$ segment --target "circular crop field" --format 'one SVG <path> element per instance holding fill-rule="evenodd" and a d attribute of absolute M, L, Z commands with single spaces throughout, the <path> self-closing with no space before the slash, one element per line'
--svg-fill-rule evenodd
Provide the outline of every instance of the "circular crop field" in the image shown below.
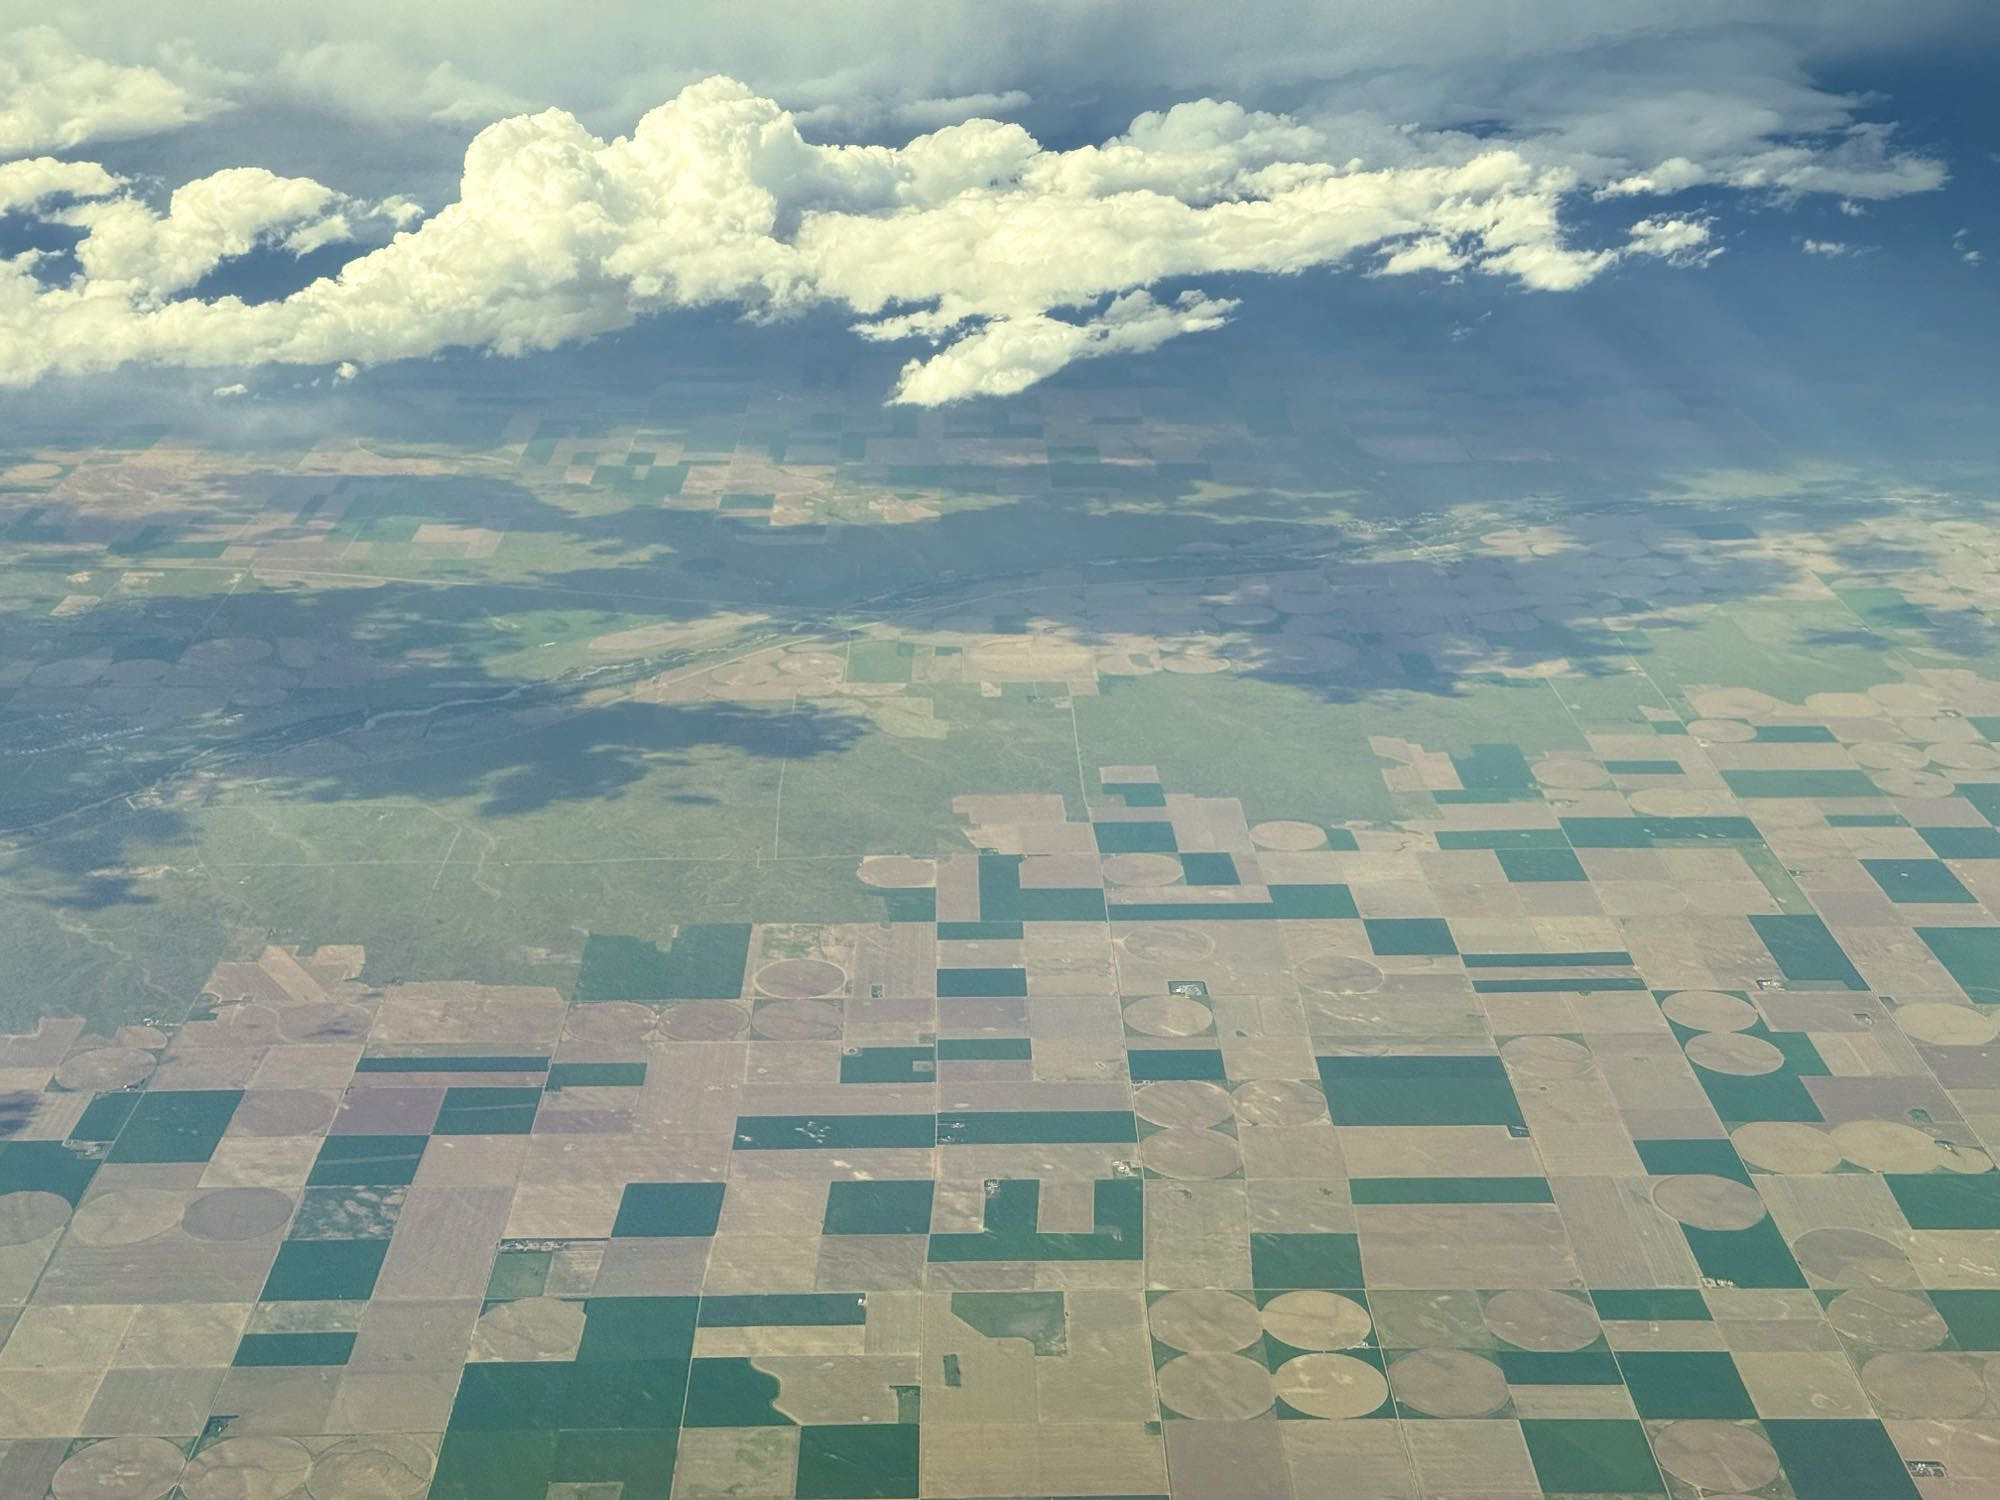
<path fill-rule="evenodd" d="M 836 994 L 846 986 L 846 971 L 829 961 L 807 958 L 793 958 L 775 961 L 760 968 L 754 976 L 755 987 L 762 994 L 781 999 L 813 999 Z"/>

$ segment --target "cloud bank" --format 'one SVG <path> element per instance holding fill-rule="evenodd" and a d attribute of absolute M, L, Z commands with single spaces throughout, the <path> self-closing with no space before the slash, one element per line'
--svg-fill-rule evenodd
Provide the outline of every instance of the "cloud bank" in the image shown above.
<path fill-rule="evenodd" d="M 1579 244 L 1563 219 L 1566 201 L 1583 196 L 1630 198 L 1686 187 L 1690 169 L 1669 158 L 1646 172 L 1521 140 L 1400 131 L 1387 149 L 1379 126 L 1346 130 L 1205 98 L 1141 117 L 1104 143 L 1049 151 L 1018 124 L 971 118 L 895 146 L 814 144 L 783 107 L 720 75 L 691 85 L 642 117 L 630 135 L 605 141 L 561 109 L 511 116 L 482 129 L 467 147 L 457 201 L 290 296 L 262 303 L 188 295 L 210 272 L 260 247 L 304 252 L 352 236 L 366 219 L 409 219 L 410 205 L 358 203 L 313 180 L 235 167 L 182 184 L 163 205 L 92 164 L 33 157 L 0 165 L 0 201 L 81 231 L 72 270 L 37 251 L 0 261 L 0 384 L 144 363 L 238 369 L 266 364 L 375 364 L 463 347 L 515 355 L 613 331 L 666 310 L 731 304 L 762 320 L 828 307 L 846 311 L 866 339 L 926 339 L 935 349 L 905 365 L 891 399 L 925 406 L 1018 391 L 1079 359 L 1144 349 L 1221 324 L 1235 303 L 1197 289 L 1156 296 L 1163 283 L 1351 265 L 1378 275 L 1482 275 L 1544 293 L 1569 291 L 1634 258 L 1692 266 L 1717 253 L 1706 217 L 1688 213 L 1642 216 L 1609 242 Z M 1745 187 L 1883 197 L 1937 183 L 1936 167 L 1850 130 L 1818 157 L 1803 143 Z M 1878 170 L 1832 169 L 1859 151 Z"/>

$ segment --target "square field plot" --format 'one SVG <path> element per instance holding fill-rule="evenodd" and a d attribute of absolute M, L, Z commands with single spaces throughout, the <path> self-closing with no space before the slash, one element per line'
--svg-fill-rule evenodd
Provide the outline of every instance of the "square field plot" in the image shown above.
<path fill-rule="evenodd" d="M 1372 953 L 1382 956 L 1447 956 L 1456 954 L 1458 949 L 1445 919 L 1430 917 L 1407 917 L 1403 918 L 1370 918 L 1363 920 Z"/>
<path fill-rule="evenodd" d="M 1593 1419 L 1544 1419 L 1523 1421 L 1520 1426 L 1544 1493 L 1555 1495 L 1608 1495 L 1665 1494 L 1665 1485 L 1653 1459 L 1644 1428 L 1636 1421 Z"/>
<path fill-rule="evenodd" d="M 628 1183 L 623 1190 L 612 1232 L 614 1237 L 706 1237 L 717 1231 L 726 1185 L 720 1182 Z"/>
<path fill-rule="evenodd" d="M 117 1134 L 108 1159 L 115 1163 L 188 1163 L 209 1161 L 241 1099 L 241 1090 L 152 1091 L 144 1094 Z"/>
<path fill-rule="evenodd" d="M 918 1495 L 919 1429 L 913 1423 L 806 1426 L 800 1433 L 796 1482 L 793 1493 L 800 1500 L 891 1500 Z"/>
<path fill-rule="evenodd" d="M 261 1293 L 264 1301 L 366 1300 L 373 1290 L 390 1244 L 386 1239 L 361 1240 L 288 1241 L 281 1248 Z"/>
<path fill-rule="evenodd" d="M 1319 1057 L 1318 1071 L 1335 1124 L 1359 1126 L 1466 1125 L 1523 1125 L 1523 1119 L 1512 1086 L 1498 1056 L 1462 1055 Z"/>
<path fill-rule="evenodd" d="M 935 1184 L 927 1179 L 896 1181 L 836 1181 L 829 1184 L 823 1231 L 829 1235 L 920 1235 L 929 1233 Z"/>

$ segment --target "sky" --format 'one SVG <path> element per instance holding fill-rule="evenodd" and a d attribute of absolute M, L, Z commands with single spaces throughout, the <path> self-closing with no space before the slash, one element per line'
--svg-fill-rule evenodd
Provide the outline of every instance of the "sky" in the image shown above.
<path fill-rule="evenodd" d="M 893 352 L 881 398 L 922 408 L 1016 394 L 1074 367 L 1221 337 L 1253 311 L 1312 302 L 1331 279 L 1348 309 L 1402 306 L 1410 287 L 1442 289 L 1457 327 L 1477 330 L 1525 301 L 1605 308 L 1662 296 L 1663 278 L 1719 285 L 1751 306 L 1808 285 L 1835 321 L 1893 305 L 1904 318 L 1860 318 L 1876 341 L 1934 327 L 1965 380 L 1991 380 L 1979 345 L 1992 320 L 2000 111 L 1983 97 L 2000 55 L 2000 18 L 1978 3 L 1513 0 L 1275 1 L 1250 8 L 1118 0 L 535 7 L 450 0 L 428 5 L 95 4 L 74 14 L 0 0 L 0 392 L 184 370 L 192 389 L 243 397 L 303 377 L 326 391 L 391 367 L 465 352 L 519 358 L 719 314 L 777 332 L 836 319 L 849 340 Z"/>

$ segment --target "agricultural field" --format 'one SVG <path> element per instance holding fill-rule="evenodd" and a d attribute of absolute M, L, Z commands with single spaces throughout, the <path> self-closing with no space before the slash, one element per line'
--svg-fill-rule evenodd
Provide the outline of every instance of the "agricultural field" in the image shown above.
<path fill-rule="evenodd" d="M 1382 358 L 1307 400 L 1284 361 L 1228 379 L 1104 377 L 943 413 L 883 409 L 878 378 L 731 365 L 535 394 L 413 377 L 339 437 L 248 443 L 153 426 L 117 437 L 10 430 L 0 472 L 0 1494 L 493 1500 L 1098 1496 L 1979 1500 L 2000 1483 L 2000 536 L 1980 499 L 1773 466 L 1757 428 L 1653 390 L 1437 393 L 1424 363 Z M 1695 444 L 1700 477 L 1642 490 L 1631 476 Z"/>

